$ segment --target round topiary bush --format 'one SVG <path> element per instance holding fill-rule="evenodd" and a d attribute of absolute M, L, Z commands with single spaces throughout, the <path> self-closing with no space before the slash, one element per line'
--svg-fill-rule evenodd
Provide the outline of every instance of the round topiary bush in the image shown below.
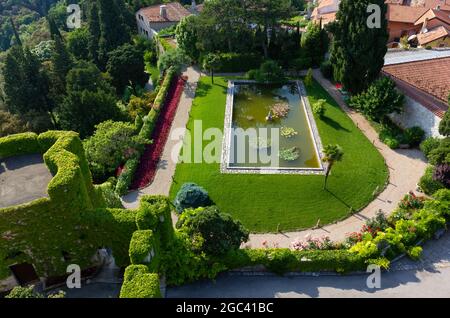
<path fill-rule="evenodd" d="M 182 186 L 175 199 L 174 205 L 178 213 L 182 213 L 185 209 L 190 208 L 206 207 L 211 205 L 212 201 L 210 200 L 208 192 L 204 189 L 196 184 L 192 183 L 187 183 Z"/>

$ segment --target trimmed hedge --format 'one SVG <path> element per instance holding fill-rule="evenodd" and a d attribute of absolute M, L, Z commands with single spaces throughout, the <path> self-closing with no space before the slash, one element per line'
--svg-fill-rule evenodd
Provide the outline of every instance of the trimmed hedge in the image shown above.
<path fill-rule="evenodd" d="M 145 138 L 151 138 L 155 127 L 158 120 L 160 112 L 164 106 L 165 101 L 171 85 L 176 73 L 174 72 L 173 68 L 169 68 L 155 100 L 153 106 L 148 115 L 144 117 L 142 126 L 138 136 Z M 126 163 L 123 171 L 118 179 L 115 192 L 120 196 L 126 194 L 133 180 L 135 174 L 140 162 L 140 154 L 135 158 L 129 159 Z"/>
<path fill-rule="evenodd" d="M 137 170 L 139 165 L 139 159 L 137 158 L 132 158 L 127 161 L 124 167 L 122 172 L 119 177 L 116 184 L 116 188 L 115 190 L 116 194 L 120 196 L 126 194 Z"/>
<path fill-rule="evenodd" d="M 134 231 L 130 244 L 129 253 L 131 263 L 136 265 L 141 264 L 145 265 L 153 272 L 158 270 L 159 266 L 160 256 L 160 252 L 159 243 L 152 230 L 145 230 L 141 231 Z"/>
<path fill-rule="evenodd" d="M 90 225 L 81 215 L 95 208 L 105 208 L 105 202 L 100 189 L 93 186 L 92 179 L 84 153 L 81 141 L 76 133 L 70 132 L 47 132 L 39 136 L 32 134 L 21 134 L 0 139 L 0 144 L 4 145 L 16 141 L 14 148 L 22 154 L 27 153 L 47 150 L 44 156 L 44 160 L 49 169 L 54 175 L 48 186 L 49 198 L 40 199 L 26 204 L 0 209 L 0 233 L 8 233 L 8 239 L 0 240 L 0 255 L 5 256 L 0 258 L 0 279 L 10 275 L 8 265 L 26 262 L 33 264 L 38 274 L 43 277 L 64 275 L 68 264 L 76 263 L 83 267 L 89 266 L 91 257 L 96 251 L 98 246 L 95 241 L 90 241 L 85 234 Z M 25 145 L 30 145 L 32 150 L 24 150 Z"/>
<path fill-rule="evenodd" d="M 288 272 L 310 272 L 329 271 L 341 273 L 364 270 L 366 266 L 364 259 L 355 254 L 351 253 L 346 250 L 321 250 L 295 251 L 279 248 L 281 249 L 242 249 L 231 252 L 223 259 L 223 263 L 230 269 L 244 268 L 251 266 L 262 265 L 270 271 L 281 275 Z"/>
<path fill-rule="evenodd" d="M 145 265 L 130 265 L 126 270 L 124 276 L 124 281 L 121 290 L 120 294 L 120 298 L 161 298 L 159 278 L 158 274 L 150 273 L 148 269 Z"/>
<path fill-rule="evenodd" d="M 14 156 L 24 155 L 29 154 L 41 153 L 41 149 L 40 145 L 38 141 L 38 135 L 34 133 L 23 133 L 21 134 L 11 135 L 6 137 L 0 138 L 0 158 L 6 158 Z"/>

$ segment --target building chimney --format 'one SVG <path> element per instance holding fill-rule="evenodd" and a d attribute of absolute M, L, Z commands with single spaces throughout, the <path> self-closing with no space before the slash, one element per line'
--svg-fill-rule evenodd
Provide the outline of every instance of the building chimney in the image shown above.
<path fill-rule="evenodd" d="M 165 19 L 167 19 L 167 6 L 165 5 L 161 5 L 160 8 L 160 16 Z"/>

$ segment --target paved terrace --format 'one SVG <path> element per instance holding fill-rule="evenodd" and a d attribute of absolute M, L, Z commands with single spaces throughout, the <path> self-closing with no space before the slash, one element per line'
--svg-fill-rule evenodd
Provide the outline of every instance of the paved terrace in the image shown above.
<path fill-rule="evenodd" d="M 47 186 L 53 177 L 42 159 L 42 155 L 37 154 L 35 155 L 29 155 L 13 157 L 5 159 L 0 159 L 0 208 L 3 208 L 27 203 L 40 198 L 48 197 L 47 190 Z"/>

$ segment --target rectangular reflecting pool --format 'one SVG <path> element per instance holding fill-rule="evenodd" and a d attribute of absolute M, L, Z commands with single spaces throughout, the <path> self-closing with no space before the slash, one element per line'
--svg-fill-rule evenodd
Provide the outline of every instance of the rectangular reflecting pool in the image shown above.
<path fill-rule="evenodd" d="M 225 173 L 280 173 L 321 174 L 324 170 L 321 158 L 321 152 L 322 146 L 303 83 L 299 81 L 292 82 L 282 85 L 260 84 L 250 81 L 229 81 L 225 122 L 225 139 L 223 144 L 222 163 L 221 170 Z"/>

